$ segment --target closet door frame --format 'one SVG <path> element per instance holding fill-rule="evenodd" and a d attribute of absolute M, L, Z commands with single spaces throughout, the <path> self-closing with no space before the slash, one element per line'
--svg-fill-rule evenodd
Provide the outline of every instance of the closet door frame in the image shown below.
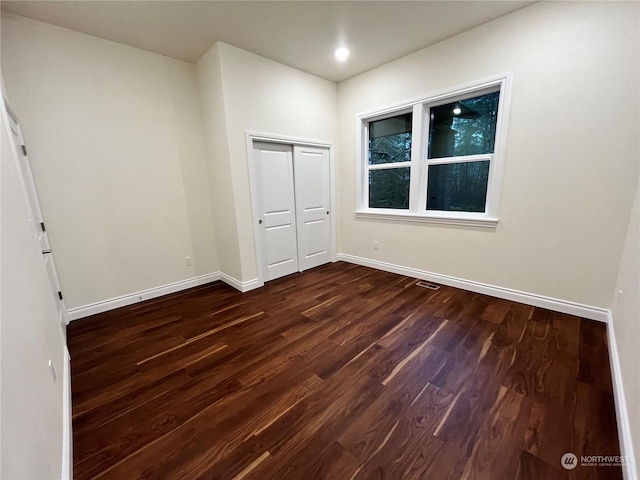
<path fill-rule="evenodd" d="M 247 131 L 245 136 L 247 163 L 249 177 L 254 241 L 255 262 L 257 277 L 256 287 L 263 287 L 265 280 L 262 267 L 263 261 L 260 226 L 259 222 L 261 218 L 260 190 L 258 174 L 255 167 L 254 152 L 254 142 L 283 144 L 294 146 L 326 148 L 329 152 L 331 212 L 330 218 L 331 226 L 331 251 L 330 258 L 331 262 L 336 262 L 336 216 L 335 165 L 334 146 L 333 142 L 273 134 Z"/>

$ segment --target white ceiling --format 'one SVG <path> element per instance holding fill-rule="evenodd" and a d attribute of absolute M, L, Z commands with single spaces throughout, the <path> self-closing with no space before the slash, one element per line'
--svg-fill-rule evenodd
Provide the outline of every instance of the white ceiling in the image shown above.
<path fill-rule="evenodd" d="M 330 80 L 338 82 L 529 5 L 531 1 L 247 1 L 77 1 L 2 1 L 2 10 L 189 62 L 195 62 L 218 40 Z M 332 55 L 339 43 L 345 43 L 351 51 L 351 58 L 344 64 L 337 64 Z"/>

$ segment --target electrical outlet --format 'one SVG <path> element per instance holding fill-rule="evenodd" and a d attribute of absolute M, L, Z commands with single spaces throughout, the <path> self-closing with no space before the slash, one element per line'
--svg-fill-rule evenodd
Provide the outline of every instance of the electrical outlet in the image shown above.
<path fill-rule="evenodd" d="M 191 266 L 192 264 L 192 257 L 190 256 L 186 256 L 185 259 L 185 266 Z"/>
<path fill-rule="evenodd" d="M 378 250 L 379 246 L 379 242 L 374 240 L 373 245 L 374 250 Z"/>

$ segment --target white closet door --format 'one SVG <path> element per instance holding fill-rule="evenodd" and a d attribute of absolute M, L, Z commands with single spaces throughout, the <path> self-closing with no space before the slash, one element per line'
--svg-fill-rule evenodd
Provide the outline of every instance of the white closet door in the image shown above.
<path fill-rule="evenodd" d="M 300 272 L 327 263 L 331 262 L 331 235 L 330 176 L 329 153 L 328 149 L 308 147 L 294 146 L 294 164 L 296 207 L 298 246 L 298 260 Z"/>
<path fill-rule="evenodd" d="M 261 216 L 258 227 L 262 229 L 262 266 L 265 281 L 272 280 L 298 271 L 295 204 L 292 150 L 292 146 L 255 142 L 254 147 L 254 155 L 259 182 L 259 195 L 261 202 Z"/>
<path fill-rule="evenodd" d="M 58 312 L 60 324 L 64 327 L 68 324 L 67 311 L 55 264 L 51 247 L 46 229 L 35 182 L 27 152 L 26 146 L 19 120 L 8 104 L 7 99 L 3 97 L 3 106 L 6 110 L 14 142 L 23 185 L 22 187 L 26 197 L 29 210 L 29 221 L 32 226 L 33 232 L 40 246 L 43 256 L 43 262 L 47 270 Z"/>

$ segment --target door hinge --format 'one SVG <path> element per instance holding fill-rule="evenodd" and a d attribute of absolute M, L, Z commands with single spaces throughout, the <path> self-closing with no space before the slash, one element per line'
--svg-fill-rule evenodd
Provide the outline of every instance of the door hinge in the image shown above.
<path fill-rule="evenodd" d="M 26 145 L 21 145 L 21 149 L 24 156 L 27 156 L 27 152 Z"/>
<path fill-rule="evenodd" d="M 60 300 L 63 300 L 63 296 L 61 291 L 56 292 L 58 293 L 58 296 Z"/>
<path fill-rule="evenodd" d="M 41 230 L 44 232 L 46 232 L 46 228 L 44 222 L 40 222 Z"/>

